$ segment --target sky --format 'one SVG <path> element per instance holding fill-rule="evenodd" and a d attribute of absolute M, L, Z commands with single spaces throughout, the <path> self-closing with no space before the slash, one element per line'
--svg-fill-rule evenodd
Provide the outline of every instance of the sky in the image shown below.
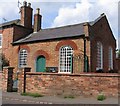
<path fill-rule="evenodd" d="M 120 43 L 118 43 L 119 40 L 120 42 L 120 37 L 117 36 L 120 35 L 119 30 L 118 24 L 119 20 L 118 15 L 119 17 L 118 10 L 118 4 L 119 0 L 26 0 L 27 2 L 31 2 L 31 5 L 33 9 L 33 15 L 35 12 L 36 8 L 40 8 L 40 13 L 42 16 L 42 28 L 47 28 L 56 27 L 73 24 L 76 24 L 84 22 L 92 21 L 96 19 L 96 18 L 100 16 L 100 14 L 105 13 L 107 17 L 109 23 L 113 33 L 117 41 L 117 46 L 119 49 L 120 47 Z M 20 17 L 19 9 L 24 0 L 19 0 L 22 3 L 18 5 L 18 0 L 12 0 L 7 1 L 3 0 L 0 0 L 0 23 L 6 22 L 9 21 L 16 19 L 19 19 Z"/>

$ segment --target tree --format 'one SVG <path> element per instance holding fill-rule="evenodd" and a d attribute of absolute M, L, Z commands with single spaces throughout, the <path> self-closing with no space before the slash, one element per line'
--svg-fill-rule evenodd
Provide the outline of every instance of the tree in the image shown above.
<path fill-rule="evenodd" d="M 120 48 L 117 53 L 118 57 L 119 59 L 120 57 Z"/>
<path fill-rule="evenodd" d="M 3 67 L 8 66 L 9 66 L 9 61 L 8 61 L 3 53 L 0 53 L 0 70 L 4 69 L 3 68 Z"/>

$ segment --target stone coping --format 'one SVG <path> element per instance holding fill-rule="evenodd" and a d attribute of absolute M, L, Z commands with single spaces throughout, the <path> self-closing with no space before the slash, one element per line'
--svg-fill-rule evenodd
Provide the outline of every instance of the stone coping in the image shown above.
<path fill-rule="evenodd" d="M 14 69 L 14 67 L 10 66 L 5 66 L 7 67 L 3 67 L 3 69 Z"/>
<path fill-rule="evenodd" d="M 53 73 L 39 72 L 26 72 L 27 75 L 50 75 L 63 76 L 76 76 L 80 77 L 78 76 L 92 77 L 120 77 L 120 74 L 116 73 L 81 73 L 77 74 L 73 73 L 72 74 L 60 73 Z"/>
<path fill-rule="evenodd" d="M 17 69 L 31 69 L 31 67 L 20 67 Z"/>

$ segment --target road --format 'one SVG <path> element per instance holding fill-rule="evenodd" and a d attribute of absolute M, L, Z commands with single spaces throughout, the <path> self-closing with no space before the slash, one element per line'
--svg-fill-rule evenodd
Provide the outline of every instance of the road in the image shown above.
<path fill-rule="evenodd" d="M 19 94 L 14 92 L 10 93 L 4 92 L 2 94 L 2 104 L 118 104 L 118 98 L 107 98 L 107 99 L 103 101 L 99 101 L 95 98 L 88 98 L 78 97 L 71 99 L 72 98 L 67 98 L 65 99 L 64 97 L 52 96 L 47 96 L 36 98 L 31 97 L 27 96 L 22 96 Z"/>

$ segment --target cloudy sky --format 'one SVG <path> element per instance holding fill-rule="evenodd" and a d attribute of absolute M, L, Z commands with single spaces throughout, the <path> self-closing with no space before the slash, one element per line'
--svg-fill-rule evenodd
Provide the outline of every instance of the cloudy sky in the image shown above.
<path fill-rule="evenodd" d="M 35 9 L 39 7 L 42 15 L 42 28 L 56 27 L 66 25 L 79 23 L 89 21 L 95 20 L 96 18 L 100 16 L 100 14 L 105 13 L 107 17 L 112 30 L 114 35 L 118 42 L 118 1 L 120 0 L 26 0 L 27 2 L 31 2 L 32 6 L 34 10 L 33 12 L 35 13 Z M 4 18 L 5 19 L 8 21 L 15 20 L 13 19 L 17 19 L 20 17 L 18 5 L 18 0 L 11 0 L 7 1 L 3 0 L 0 0 L 0 23 L 1 23 L 5 22 Z M 19 0 L 21 3 L 25 0 Z M 21 6 L 20 3 L 19 6 Z M 67 2 L 64 2 L 65 1 Z"/>

